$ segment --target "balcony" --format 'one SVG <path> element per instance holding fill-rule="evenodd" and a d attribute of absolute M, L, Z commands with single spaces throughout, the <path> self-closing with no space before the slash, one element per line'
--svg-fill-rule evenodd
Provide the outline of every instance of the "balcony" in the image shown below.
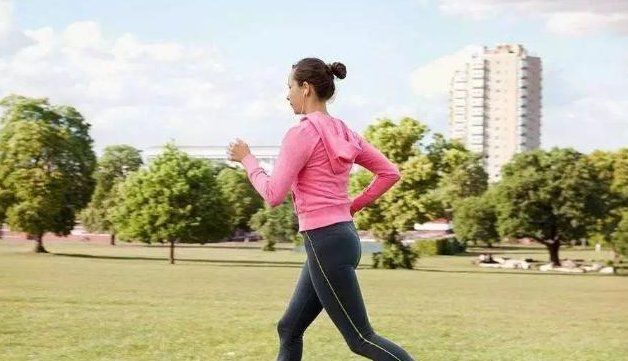
<path fill-rule="evenodd" d="M 472 70 L 471 77 L 473 79 L 484 79 L 485 77 L 485 72 L 482 70 L 474 70 L 473 72 Z"/>
<path fill-rule="evenodd" d="M 477 99 L 472 99 L 470 103 L 471 106 L 474 107 L 479 107 L 483 108 L 484 106 L 484 100 L 481 98 Z"/>

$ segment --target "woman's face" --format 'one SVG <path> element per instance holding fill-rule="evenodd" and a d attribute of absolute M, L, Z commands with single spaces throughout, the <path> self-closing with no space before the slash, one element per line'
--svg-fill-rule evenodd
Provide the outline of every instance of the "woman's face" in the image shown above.
<path fill-rule="evenodd" d="M 292 72 L 291 72 L 288 79 L 288 95 L 286 98 L 289 102 L 295 114 L 302 114 L 304 107 L 305 95 L 307 91 L 306 87 L 299 84 L 294 78 Z"/>

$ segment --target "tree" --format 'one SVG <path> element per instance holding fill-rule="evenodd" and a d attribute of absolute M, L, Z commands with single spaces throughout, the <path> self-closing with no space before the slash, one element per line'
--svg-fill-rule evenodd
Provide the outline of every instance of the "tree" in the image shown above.
<path fill-rule="evenodd" d="M 417 146 L 427 132 L 427 127 L 421 123 L 410 118 L 402 118 L 397 125 L 388 119 L 382 119 L 367 128 L 364 134 L 367 141 L 377 148 L 388 158 L 399 167 L 402 177 L 398 184 L 371 205 L 356 214 L 356 223 L 360 229 L 370 229 L 379 237 L 391 242 L 415 220 L 416 216 L 412 212 L 418 209 L 414 195 L 420 194 L 424 187 L 420 187 L 418 183 L 424 186 L 432 182 L 431 164 L 424 155 L 420 154 Z M 372 175 L 366 170 L 359 170 L 351 176 L 349 193 L 354 196 L 360 193 L 372 180 Z"/>
<path fill-rule="evenodd" d="M 371 144 L 377 148 L 388 158 L 394 163 L 398 165 L 402 164 L 412 156 L 418 154 L 418 147 L 429 130 L 427 126 L 411 118 L 404 117 L 396 125 L 391 119 L 383 118 L 379 120 L 374 124 L 369 125 L 365 131 L 364 136 Z"/>
<path fill-rule="evenodd" d="M 51 105 L 47 99 L 42 99 L 13 95 L 0 100 L 0 105 L 6 108 L 0 119 L 0 203 L 1 219 L 6 221 L 12 229 L 25 232 L 36 241 L 34 252 L 47 253 L 43 245 L 43 235 L 47 232 L 52 232 L 58 235 L 69 235 L 74 226 L 76 212 L 88 203 L 94 189 L 94 180 L 92 176 L 96 165 L 96 157 L 92 149 L 93 141 L 89 134 L 90 125 L 77 110 L 69 106 Z"/>
<path fill-rule="evenodd" d="M 398 236 L 418 222 L 425 222 L 435 218 L 444 217 L 450 218 L 453 203 L 460 198 L 481 194 L 486 188 L 486 174 L 482 167 L 479 157 L 470 153 L 460 142 L 447 140 L 439 133 L 434 134 L 430 143 L 424 146 L 425 138 L 429 131 L 426 125 L 410 118 L 402 118 L 397 125 L 389 119 L 382 119 L 367 128 L 364 137 L 398 166 L 402 175 L 401 180 L 389 191 L 373 204 L 356 214 L 355 220 L 358 228 L 372 230 L 376 236 L 385 240 L 381 263 L 384 267 L 404 258 L 403 254 L 410 255 L 399 241 Z M 350 180 L 350 195 L 355 196 L 371 182 L 372 175 L 364 170 L 358 170 Z M 399 268 L 411 263 L 409 258 L 399 264 Z M 390 256 L 391 261 L 385 260 Z"/>
<path fill-rule="evenodd" d="M 480 157 L 465 150 L 464 151 L 464 157 L 454 158 L 458 164 L 452 164 L 444 162 L 436 165 L 438 167 L 439 179 L 437 187 L 428 193 L 424 195 L 424 204 L 431 204 L 431 214 L 432 218 L 445 218 L 450 219 L 454 218 L 455 207 L 456 203 L 469 197 L 480 196 L 487 190 L 488 184 L 488 176 L 481 163 Z M 451 150 L 450 153 L 463 153 L 458 150 Z"/>
<path fill-rule="evenodd" d="M 232 229 L 239 229 L 248 230 L 251 217 L 259 210 L 265 206 L 263 200 L 252 186 L 245 171 L 240 169 L 224 168 L 218 174 L 217 181 L 225 198 L 232 209 L 231 213 L 233 217 L 231 221 Z"/>
<path fill-rule="evenodd" d="M 612 234 L 611 239 L 616 256 L 622 255 L 620 256 L 628 257 L 628 209 L 625 209 L 622 213 L 621 218 L 616 229 Z"/>
<path fill-rule="evenodd" d="M 487 192 L 480 196 L 471 196 L 458 201 L 455 205 L 453 221 L 454 229 L 457 239 L 464 243 L 471 242 L 475 244 L 479 241 L 485 242 L 489 247 L 494 243 L 499 242 L 499 235 L 497 231 L 497 219 L 492 192 Z"/>
<path fill-rule="evenodd" d="M 120 186 L 116 193 L 115 206 L 112 212 L 113 227 L 118 231 L 120 238 L 125 240 L 136 239 L 147 243 L 158 242 L 168 242 L 170 246 L 170 264 L 174 263 L 175 243 L 204 243 L 209 240 L 225 237 L 229 231 L 230 210 L 217 184 L 213 171 L 206 161 L 192 158 L 169 143 L 163 153 L 151 162 L 148 167 L 131 174 Z"/>
<path fill-rule="evenodd" d="M 560 265 L 559 250 L 561 243 L 585 237 L 597 218 L 603 215 L 604 209 L 603 201 L 600 195 L 604 193 L 604 186 L 599 180 L 595 169 L 582 154 L 574 150 L 555 148 L 549 151 L 537 150 L 516 155 L 511 162 L 504 166 L 502 179 L 497 188 L 496 206 L 499 232 L 502 237 L 527 237 L 545 245 L 549 250 L 551 262 L 555 265 Z"/>
<path fill-rule="evenodd" d="M 413 223 L 422 219 L 428 220 L 427 214 L 420 201 L 420 196 L 428 189 L 433 188 L 436 182 L 433 172 L 432 164 L 426 155 L 420 153 L 419 144 L 428 131 L 427 126 L 411 118 L 402 118 L 397 125 L 389 119 L 382 119 L 367 128 L 364 134 L 365 138 L 401 169 L 402 178 L 395 186 L 371 205 L 357 213 L 355 217 L 357 227 L 361 229 L 370 229 L 379 238 L 384 239 L 383 252 L 376 261 L 387 268 L 408 267 L 414 263 L 415 258 L 410 248 L 403 245 L 398 238 L 401 233 L 410 227 Z M 372 176 L 367 170 L 358 170 L 352 177 L 350 181 L 350 194 L 355 197 L 372 181 Z"/>
<path fill-rule="evenodd" d="M 115 245 L 115 230 L 111 221 L 111 211 L 115 206 L 114 202 L 115 198 L 114 187 L 117 183 L 123 181 L 130 173 L 138 170 L 143 163 L 139 150 L 129 145 L 113 145 L 105 148 L 102 156 L 98 161 L 98 166 L 95 174 L 96 184 L 95 190 L 91 200 L 87 207 L 80 214 L 80 218 L 84 226 L 91 232 L 109 232 L 111 235 L 111 245 Z"/>
<path fill-rule="evenodd" d="M 267 205 L 252 216 L 250 223 L 251 228 L 260 233 L 265 240 L 263 251 L 275 251 L 274 245 L 278 242 L 289 242 L 298 243 L 298 223 L 290 197 L 287 197 L 281 205 L 273 209 Z"/>
<path fill-rule="evenodd" d="M 625 213 L 628 208 L 628 148 L 623 148 L 616 152 L 600 151 L 596 151 L 590 154 L 588 158 L 597 171 L 601 183 L 604 187 L 604 191 L 599 195 L 602 197 L 605 210 L 603 216 L 596 220 L 591 237 L 594 242 L 606 243 L 610 245 L 613 249 L 617 258 L 621 254 L 622 240 L 614 235 L 619 226 Z M 615 243 L 619 240 L 619 244 Z"/>

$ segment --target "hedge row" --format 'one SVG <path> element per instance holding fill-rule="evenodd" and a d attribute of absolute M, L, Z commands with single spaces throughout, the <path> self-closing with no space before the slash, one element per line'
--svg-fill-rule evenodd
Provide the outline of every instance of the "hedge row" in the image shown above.
<path fill-rule="evenodd" d="M 466 249 L 466 245 L 452 237 L 453 238 L 431 239 L 420 239 L 415 241 L 412 246 L 413 251 L 417 253 L 421 256 L 444 255 L 453 255 L 464 252 Z"/>

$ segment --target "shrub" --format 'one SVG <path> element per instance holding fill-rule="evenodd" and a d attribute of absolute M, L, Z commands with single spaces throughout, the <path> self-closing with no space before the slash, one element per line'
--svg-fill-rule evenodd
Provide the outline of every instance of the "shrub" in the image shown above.
<path fill-rule="evenodd" d="M 452 238 L 430 239 L 422 239 L 416 240 L 412 246 L 412 250 L 416 253 L 422 256 L 445 255 L 453 255 L 464 252 L 466 249 L 466 245 L 455 238 L 451 237 Z"/>

